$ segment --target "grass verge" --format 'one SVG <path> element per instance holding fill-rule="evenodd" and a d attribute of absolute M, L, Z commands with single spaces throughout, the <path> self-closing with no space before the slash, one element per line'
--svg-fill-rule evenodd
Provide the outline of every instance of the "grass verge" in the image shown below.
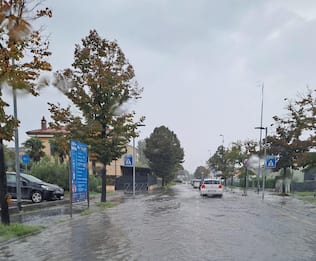
<path fill-rule="evenodd" d="M 303 192 L 295 192 L 294 194 L 300 197 L 303 197 L 314 196 L 315 192 L 307 191 Z"/>
<path fill-rule="evenodd" d="M 0 224 L 0 242 L 3 242 L 13 238 L 20 237 L 36 232 L 46 227 L 42 226 L 32 226 L 20 224 L 14 224 L 6 225 Z"/>
<path fill-rule="evenodd" d="M 95 203 L 97 207 L 99 207 L 101 209 L 105 209 L 114 207 L 119 203 L 111 201 L 106 201 L 108 202 L 97 202 Z"/>
<path fill-rule="evenodd" d="M 306 202 L 313 203 L 311 204 L 316 204 L 316 201 L 315 192 L 307 191 L 303 192 L 295 192 L 294 195 L 299 199 Z"/>

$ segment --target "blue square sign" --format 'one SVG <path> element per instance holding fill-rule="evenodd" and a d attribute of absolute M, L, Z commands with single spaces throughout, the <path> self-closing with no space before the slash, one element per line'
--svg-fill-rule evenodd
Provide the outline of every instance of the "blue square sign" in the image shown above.
<path fill-rule="evenodd" d="M 276 168 L 276 157 L 272 156 L 270 156 L 266 158 L 266 162 L 265 167 L 267 168 L 272 168 L 270 169 L 275 168 Z"/>
<path fill-rule="evenodd" d="M 124 160 L 124 165 L 127 166 L 133 166 L 133 159 L 132 155 L 125 155 Z"/>

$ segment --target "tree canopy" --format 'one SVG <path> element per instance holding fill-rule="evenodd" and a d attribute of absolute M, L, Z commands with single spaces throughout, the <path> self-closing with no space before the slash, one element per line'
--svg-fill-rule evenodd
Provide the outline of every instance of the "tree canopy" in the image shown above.
<path fill-rule="evenodd" d="M 204 178 L 208 176 L 209 176 L 210 172 L 211 171 L 207 168 L 203 166 L 198 166 L 195 171 L 194 173 L 194 177 L 199 179 Z"/>
<path fill-rule="evenodd" d="M 219 172 L 218 174 L 224 178 L 225 180 L 234 175 L 234 170 L 237 169 L 242 168 L 245 160 L 249 158 L 251 155 L 256 153 L 256 147 L 257 143 L 251 140 L 247 140 L 243 142 L 239 141 L 232 143 L 231 147 L 227 148 L 223 146 L 219 146 L 215 154 L 211 156 L 207 162 L 209 167 L 212 171 Z"/>
<path fill-rule="evenodd" d="M 47 59 L 51 54 L 48 50 L 49 43 L 47 40 L 43 40 L 41 32 L 32 28 L 30 21 L 45 16 L 51 17 L 53 15 L 48 8 L 40 10 L 38 6 L 30 1 L 14 0 L 12 1 L 0 1 L 0 46 L 1 50 L 0 55 L 0 82 L 1 86 L 8 86 L 14 89 L 22 90 L 30 93 L 34 95 L 38 95 L 37 87 L 40 85 L 38 78 L 41 72 L 51 70 L 51 66 Z M 18 125 L 18 120 L 11 115 L 6 115 L 4 109 L 9 104 L 2 99 L 1 88 L 0 91 L 0 137 L 4 140 L 12 140 L 14 130 Z"/>
<path fill-rule="evenodd" d="M 0 3 L 0 92 L 0 183 L 1 218 L 2 223 L 9 224 L 8 206 L 5 199 L 7 194 L 5 168 L 4 161 L 3 140 L 12 141 L 15 129 L 19 126 L 19 121 L 15 116 L 6 114 L 5 108 L 9 106 L 8 102 L 4 101 L 2 94 L 2 88 L 5 86 L 12 87 L 14 94 L 17 89 L 34 95 L 38 95 L 37 88 L 44 83 L 37 80 L 41 72 L 51 70 L 51 64 L 46 60 L 50 55 L 48 48 L 48 41 L 43 39 L 40 31 L 33 28 L 31 22 L 42 17 L 52 17 L 52 12 L 47 8 L 41 9 L 36 1 L 18 0 L 13 0 L 7 1 L 1 0 Z"/>
<path fill-rule="evenodd" d="M 45 147 L 42 143 L 40 139 L 37 137 L 33 137 L 29 139 L 23 144 L 26 150 L 26 151 L 30 156 L 31 159 L 35 162 L 39 162 L 41 158 L 45 155 L 45 152 L 43 150 Z"/>
<path fill-rule="evenodd" d="M 182 167 L 181 163 L 183 163 L 184 156 L 184 152 L 177 137 L 175 133 L 164 126 L 156 127 L 150 137 L 145 139 L 146 145 L 144 151 L 145 155 L 148 160 L 148 164 L 156 176 L 162 178 L 162 185 L 166 184 L 173 180 L 177 171 Z"/>
<path fill-rule="evenodd" d="M 287 175 L 287 169 L 290 168 L 297 169 L 297 168 L 306 166 L 308 164 L 312 164 L 316 157 L 312 157 L 308 152 L 315 147 L 316 136 L 315 135 L 315 122 L 316 106 L 315 91 L 307 90 L 307 94 L 303 94 L 295 100 L 293 101 L 286 99 L 287 103 L 286 108 L 288 112 L 284 117 L 275 116 L 273 117 L 276 130 L 275 134 L 268 136 L 267 141 L 269 154 L 274 155 L 278 158 L 276 167 L 276 170 L 283 169 L 283 175 L 284 179 Z M 283 185 L 283 192 L 285 192 L 285 188 Z"/>
<path fill-rule="evenodd" d="M 133 67 L 128 61 L 118 44 L 114 41 L 109 41 L 100 37 L 96 30 L 91 30 L 88 36 L 83 39 L 81 43 L 75 46 L 74 57 L 74 61 L 71 68 L 56 73 L 56 80 L 54 84 L 67 96 L 74 106 L 77 113 L 74 113 L 71 107 L 63 108 L 58 104 L 49 103 L 54 123 L 50 126 L 56 129 L 62 129 L 66 130 L 63 134 L 67 140 L 72 139 L 78 140 L 89 145 L 90 151 L 99 162 L 103 163 L 104 169 L 102 176 L 102 192 L 101 201 L 106 201 L 106 170 L 105 166 L 122 155 L 126 152 L 126 145 L 132 137 L 137 136 L 137 125 L 144 121 L 143 117 L 134 123 L 135 111 L 128 112 L 123 109 L 127 102 L 134 101 L 140 98 L 142 90 L 137 84 Z"/>

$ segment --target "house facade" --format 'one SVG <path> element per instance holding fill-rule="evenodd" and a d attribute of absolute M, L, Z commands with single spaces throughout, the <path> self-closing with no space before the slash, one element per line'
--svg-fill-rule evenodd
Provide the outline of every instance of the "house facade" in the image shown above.
<path fill-rule="evenodd" d="M 57 130 L 50 128 L 48 128 L 47 122 L 44 116 L 43 116 L 40 123 L 41 128 L 39 129 L 31 130 L 26 132 L 26 134 L 30 137 L 36 137 L 41 140 L 41 141 L 45 148 L 43 150 L 47 156 L 51 156 L 52 154 L 52 150 L 50 142 L 51 139 L 53 139 L 55 134 L 63 132 L 67 133 L 66 132 L 65 130 Z M 122 171 L 121 166 L 124 166 L 124 160 L 127 155 L 132 155 L 133 153 L 133 146 L 127 145 L 127 152 L 120 158 L 116 160 L 111 162 L 111 164 L 107 166 L 107 175 L 115 177 L 122 176 Z M 89 159 L 89 172 L 92 173 L 92 163 Z M 137 156 L 137 151 L 135 148 L 135 153 Z"/>

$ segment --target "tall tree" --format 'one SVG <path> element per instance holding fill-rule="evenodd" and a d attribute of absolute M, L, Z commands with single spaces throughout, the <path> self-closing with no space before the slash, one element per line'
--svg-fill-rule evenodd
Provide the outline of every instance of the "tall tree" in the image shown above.
<path fill-rule="evenodd" d="M 297 100 L 293 102 L 289 100 L 286 107 L 288 111 L 287 115 L 282 118 L 278 116 L 274 116 L 273 118 L 275 122 L 276 132 L 274 135 L 268 136 L 267 140 L 269 147 L 269 153 L 278 157 L 276 168 L 276 170 L 283 169 L 283 181 L 282 192 L 285 193 L 285 179 L 288 174 L 286 169 L 291 168 L 296 169 L 304 164 L 305 164 L 306 153 L 315 146 L 315 135 L 312 135 L 315 127 L 315 121 L 314 117 L 316 112 L 315 109 L 315 101 L 310 90 L 308 90 L 308 95 L 303 95 Z"/>
<path fill-rule="evenodd" d="M 4 145 L 4 152 L 5 164 L 5 168 L 8 169 L 13 170 L 15 166 L 15 152 L 11 149 L 7 147 L 9 146 Z"/>
<path fill-rule="evenodd" d="M 102 185 L 101 202 L 106 201 L 106 166 L 113 160 L 115 160 L 125 153 L 127 144 L 131 138 L 136 136 L 137 126 L 143 122 L 144 118 L 140 118 L 138 122 L 134 122 L 135 111 L 126 112 L 122 109 L 126 103 L 140 98 L 142 90 L 137 84 L 133 67 L 128 61 L 118 44 L 101 38 L 95 30 L 91 30 L 88 36 L 83 39 L 81 43 L 75 46 L 74 57 L 74 61 L 72 67 L 56 74 L 56 80 L 54 84 L 68 97 L 76 108 L 76 115 L 72 113 L 71 107 L 63 108 L 58 104 L 57 105 L 49 103 L 53 121 L 52 128 L 65 130 L 64 137 L 68 139 L 76 139 L 89 145 L 90 151 L 94 156 L 97 161 L 103 163 L 102 178 Z"/>
<path fill-rule="evenodd" d="M 34 95 L 38 94 L 36 87 L 41 83 L 37 81 L 38 77 L 43 70 L 50 70 L 51 66 L 45 59 L 51 54 L 48 50 L 48 41 L 43 41 L 40 30 L 33 30 L 30 22 L 38 18 L 46 16 L 51 17 L 52 13 L 48 8 L 40 9 L 37 3 L 33 1 L 21 0 L 12 0 L 8 1 L 0 0 L 0 87 L 7 86 L 11 87 L 14 91 L 18 89 L 28 92 Z M 11 115 L 7 115 L 5 111 L 5 107 L 9 106 L 8 102 L 3 100 L 1 88 L 0 91 L 0 185 L 1 217 L 1 222 L 8 225 L 10 222 L 6 197 L 7 197 L 7 189 L 4 159 L 3 140 L 12 141 L 14 134 L 14 130 L 18 127 L 19 123 L 18 119 Z"/>
<path fill-rule="evenodd" d="M 151 168 L 155 175 L 162 178 L 162 184 L 163 186 L 173 180 L 177 170 L 181 168 L 181 163 L 183 163 L 184 156 L 184 152 L 176 135 L 176 134 L 164 126 L 162 126 L 154 129 L 154 130 L 150 137 L 145 139 L 146 145 L 144 152 L 147 159 L 148 159 L 150 168 Z"/>
<path fill-rule="evenodd" d="M 45 152 L 43 150 L 45 147 L 40 139 L 36 137 L 31 137 L 33 138 L 28 139 L 24 144 L 26 151 L 30 156 L 31 159 L 35 162 L 39 162 L 41 158 L 45 155 Z"/>
<path fill-rule="evenodd" d="M 242 142 L 240 141 L 234 142 L 230 148 L 224 148 L 223 146 L 219 146 L 217 150 L 213 156 L 207 161 L 209 168 L 221 172 L 221 176 L 225 179 L 225 185 L 227 179 L 233 175 L 235 167 L 242 168 L 244 161 L 250 157 L 250 155 L 256 152 L 256 147 L 257 143 L 250 140 Z"/>
<path fill-rule="evenodd" d="M 64 163 L 65 160 L 67 156 L 67 151 L 69 146 L 68 142 L 64 139 L 63 134 L 59 133 L 60 134 L 55 134 L 55 137 L 49 140 L 49 142 L 51 149 L 51 155 L 52 155 L 56 158 L 57 158 L 60 163 Z"/>
<path fill-rule="evenodd" d="M 227 164 L 225 156 L 225 148 L 222 144 L 221 146 L 219 146 L 214 154 L 208 159 L 207 163 L 210 169 L 221 173 L 221 175 L 225 180 L 226 183 L 226 178 L 227 174 L 226 173 L 227 167 L 226 169 Z"/>
<path fill-rule="evenodd" d="M 208 176 L 209 176 L 210 172 L 211 171 L 207 168 L 203 166 L 198 166 L 195 171 L 194 173 L 194 177 L 199 179 L 204 178 Z"/>
<path fill-rule="evenodd" d="M 144 153 L 145 147 L 146 149 L 146 144 L 145 140 L 141 140 L 139 141 L 138 142 L 138 147 L 137 145 L 138 151 L 138 162 L 137 162 L 140 166 L 147 167 L 148 167 L 148 160 L 145 155 Z"/>

